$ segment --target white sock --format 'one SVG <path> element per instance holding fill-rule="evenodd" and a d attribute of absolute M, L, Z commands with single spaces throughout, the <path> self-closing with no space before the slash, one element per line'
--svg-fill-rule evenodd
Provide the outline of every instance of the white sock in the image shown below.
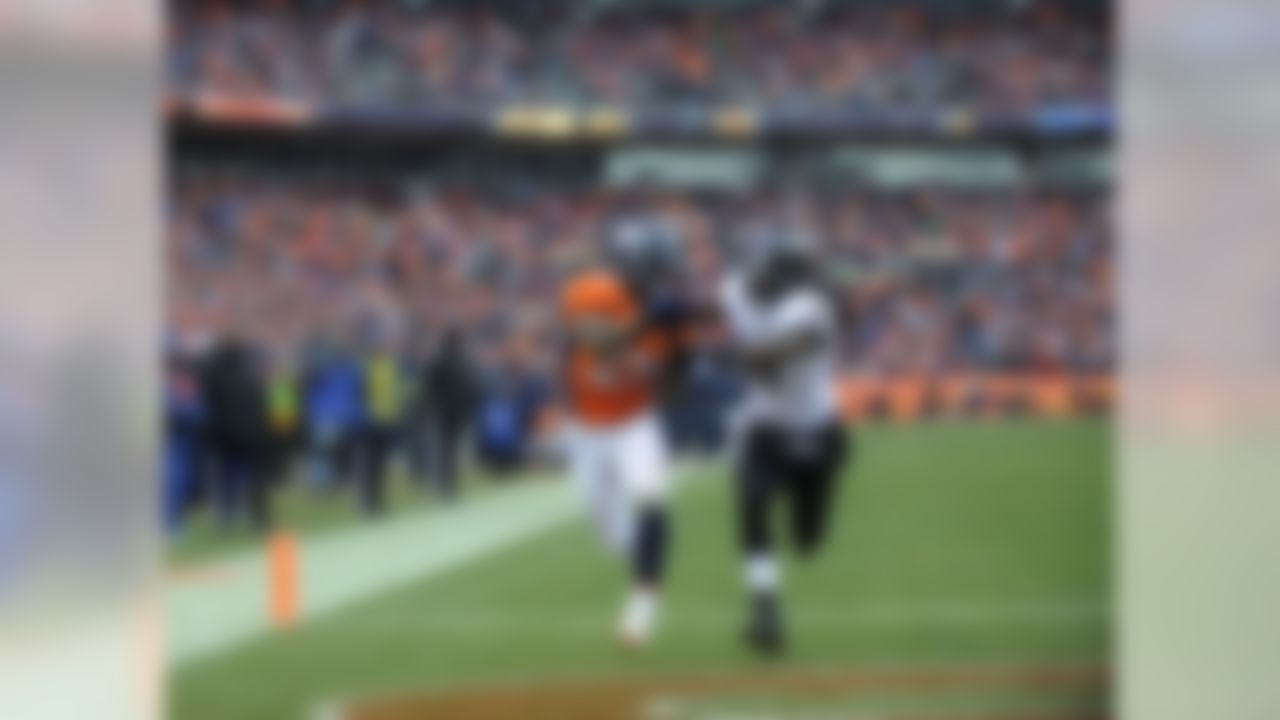
<path fill-rule="evenodd" d="M 658 597 L 656 592 L 651 589 L 643 589 L 639 588 L 632 591 L 624 607 L 620 630 L 627 639 L 640 642 L 647 642 L 654 630 L 656 624 L 658 611 Z"/>
<path fill-rule="evenodd" d="M 771 553 L 765 552 L 749 554 L 744 563 L 744 576 L 747 587 L 754 594 L 772 594 L 776 593 L 780 580 L 780 571 Z"/>

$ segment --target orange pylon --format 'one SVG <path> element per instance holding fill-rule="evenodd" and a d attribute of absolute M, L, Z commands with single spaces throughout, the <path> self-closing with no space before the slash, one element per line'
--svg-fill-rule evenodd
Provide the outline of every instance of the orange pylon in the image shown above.
<path fill-rule="evenodd" d="M 296 623 L 299 613 L 299 592 L 298 549 L 296 537 L 288 531 L 282 530 L 272 534 L 268 541 L 268 573 L 269 609 L 272 622 L 277 628 L 288 628 Z"/>

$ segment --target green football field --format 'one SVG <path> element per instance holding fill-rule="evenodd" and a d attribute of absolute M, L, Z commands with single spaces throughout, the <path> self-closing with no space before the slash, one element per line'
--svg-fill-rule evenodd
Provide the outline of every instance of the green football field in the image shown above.
<path fill-rule="evenodd" d="M 638 654 L 621 650 L 613 642 L 612 625 L 625 580 L 623 569 L 601 549 L 580 512 L 562 516 L 506 544 L 491 543 L 473 561 L 392 583 L 353 602 L 311 615 L 291 631 L 262 631 L 217 651 L 175 663 L 170 685 L 171 716 L 185 720 L 241 720 L 310 717 L 577 717 L 728 718 L 1077 718 L 1107 715 L 1110 424 L 1102 421 L 951 423 L 859 428 L 854 459 L 843 479 L 833 532 L 820 558 L 785 565 L 786 609 L 792 637 L 787 658 L 773 663 L 752 658 L 739 642 L 744 603 L 734 542 L 731 488 L 726 469 L 708 465 L 686 475 L 677 490 L 675 547 L 660 635 L 652 648 Z M 436 548 L 389 533 L 361 563 L 431 553 Z M 397 521 L 428 525 L 462 508 Z M 357 542 L 375 530 L 359 526 L 338 530 Z M 506 490 L 473 500 L 478 513 Z M 540 483 L 558 494 L 562 483 Z"/>

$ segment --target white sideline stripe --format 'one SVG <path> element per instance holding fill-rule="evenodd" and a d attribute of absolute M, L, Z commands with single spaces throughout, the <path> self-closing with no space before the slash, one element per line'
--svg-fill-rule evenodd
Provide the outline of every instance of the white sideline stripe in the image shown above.
<path fill-rule="evenodd" d="M 537 534 L 559 527 L 581 514 L 581 499 L 559 475 L 530 475 L 513 487 L 471 502 L 335 532 L 302 541 L 300 552 L 300 610 L 303 623 L 368 599 L 406 583 L 422 581 L 493 555 Z M 267 556 L 260 548 L 215 564 L 219 575 L 226 578 L 216 583 L 191 583 L 175 578 L 166 582 L 167 648 L 171 667 L 209 657 L 265 635 L 272 630 L 267 614 Z M 672 471 L 676 491 L 689 484 L 689 479 L 708 467 L 707 463 L 682 462 Z"/>
<path fill-rule="evenodd" d="M 470 504 L 357 527 L 304 541 L 301 545 L 300 591 L 301 615 L 304 622 L 382 593 L 398 585 L 433 577 L 509 547 L 526 538 L 559 525 L 576 516 L 580 505 L 566 482 L 529 482 Z M 171 663 L 181 664 L 208 657 L 272 630 L 267 615 L 267 557 L 261 549 L 219 564 L 219 571 L 226 573 L 226 582 L 194 584 L 173 580 L 166 587 L 168 650 Z"/>
<path fill-rule="evenodd" d="M 1077 627 L 1106 623 L 1108 609 L 1099 602 L 1020 604 L 941 603 L 932 602 L 926 604 L 894 603 L 877 606 L 845 607 L 798 607 L 786 618 L 790 627 L 810 629 L 901 629 L 916 626 L 962 625 L 1003 626 Z M 470 635 L 525 633 L 608 635 L 615 619 L 598 608 L 587 610 L 560 609 L 549 613 L 510 612 L 450 612 L 429 617 L 420 615 L 409 618 L 351 618 L 340 630 L 354 634 L 400 632 L 408 630 Z M 660 626 L 663 630 L 709 634 L 731 632 L 742 620 L 739 606 L 676 608 L 664 613 Z"/>

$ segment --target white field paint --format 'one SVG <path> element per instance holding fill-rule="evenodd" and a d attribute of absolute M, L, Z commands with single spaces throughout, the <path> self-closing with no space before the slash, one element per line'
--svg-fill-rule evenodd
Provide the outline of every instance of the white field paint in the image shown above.
<path fill-rule="evenodd" d="M 544 475 L 526 477 L 512 487 L 469 503 L 358 526 L 300 541 L 300 623 L 309 622 L 404 585 L 428 579 L 497 554 L 536 535 L 561 527 L 584 512 L 581 499 L 568 482 Z M 214 581 L 177 577 L 166 582 L 167 648 L 170 668 L 205 658 L 267 634 L 272 628 L 268 615 L 268 571 L 266 551 L 259 549 L 210 563 Z M 706 463 L 686 462 L 677 467 L 673 474 L 677 491 L 710 466 Z"/>
<path fill-rule="evenodd" d="M 300 622 L 307 622 L 393 589 L 399 585 L 424 580 L 504 550 L 539 533 L 558 527 L 577 515 L 581 504 L 565 482 L 529 482 L 476 502 L 437 512 L 426 512 L 331 533 L 300 542 Z M 177 665 L 208 657 L 271 631 L 267 608 L 268 558 L 263 550 L 255 550 L 217 563 L 218 582 L 169 581 L 166 590 L 169 663 Z"/>

